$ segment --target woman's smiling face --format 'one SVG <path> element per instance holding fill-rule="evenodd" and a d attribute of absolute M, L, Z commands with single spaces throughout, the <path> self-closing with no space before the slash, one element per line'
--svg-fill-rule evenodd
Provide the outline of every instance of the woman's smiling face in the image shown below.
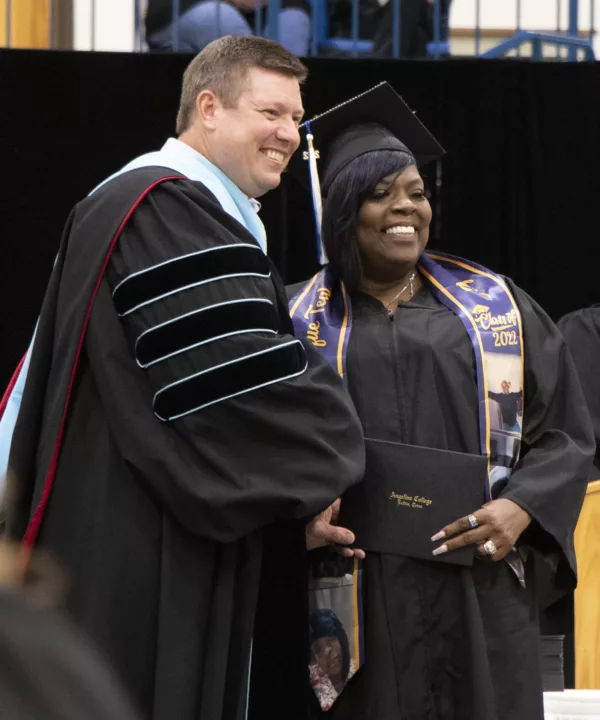
<path fill-rule="evenodd" d="M 423 179 L 415 166 L 411 165 L 401 173 L 385 177 L 378 183 L 373 192 L 363 203 L 359 211 L 357 231 L 357 239 L 364 270 L 365 277 L 375 281 L 411 272 L 428 243 L 432 211 L 431 206 L 426 196 Z"/>

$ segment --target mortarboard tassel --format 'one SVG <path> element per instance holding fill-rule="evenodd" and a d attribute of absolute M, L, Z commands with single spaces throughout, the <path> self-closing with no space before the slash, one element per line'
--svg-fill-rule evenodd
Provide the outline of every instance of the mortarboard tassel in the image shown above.
<path fill-rule="evenodd" d="M 307 131 L 306 137 L 308 148 L 308 157 L 310 178 L 311 190 L 315 222 L 315 227 L 317 242 L 317 253 L 319 265 L 324 266 L 329 262 L 323 245 L 321 232 L 322 220 L 322 204 L 321 191 L 317 165 L 318 154 L 314 147 L 313 141 L 313 137 L 310 126 L 310 120 L 305 123 Z"/>

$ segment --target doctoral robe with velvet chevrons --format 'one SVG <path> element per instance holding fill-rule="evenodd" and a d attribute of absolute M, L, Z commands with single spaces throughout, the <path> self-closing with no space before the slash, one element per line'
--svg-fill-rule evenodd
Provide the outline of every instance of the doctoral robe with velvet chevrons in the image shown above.
<path fill-rule="evenodd" d="M 9 462 L 8 530 L 26 546 L 50 551 L 66 569 L 71 581 L 65 606 L 106 655 L 146 719 L 161 720 L 243 720 L 245 714 L 262 720 L 274 706 L 285 719 L 305 718 L 307 669 L 305 523 L 363 477 L 362 431 L 351 401 L 335 373 L 309 346 L 294 339 L 285 296 L 277 274 L 251 234 L 224 210 L 205 186 L 156 167 L 123 173 L 76 206 L 70 217 L 44 301 Z"/>

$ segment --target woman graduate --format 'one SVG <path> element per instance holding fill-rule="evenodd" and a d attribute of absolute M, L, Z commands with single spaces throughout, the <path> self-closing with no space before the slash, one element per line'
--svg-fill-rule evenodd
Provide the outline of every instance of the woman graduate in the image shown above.
<path fill-rule="evenodd" d="M 336 719 L 385 720 L 542 720 L 543 714 L 534 566 L 550 562 L 553 584 L 566 591 L 577 582 L 573 536 L 593 457 L 593 435 L 580 386 L 563 339 L 543 310 L 512 282 L 473 262 L 426 250 L 432 213 L 419 167 L 443 155 L 442 148 L 388 84 L 384 83 L 306 123 L 308 148 L 302 172 L 311 174 L 313 197 L 328 263 L 308 282 L 290 289 L 290 310 L 297 334 L 308 338 L 344 378 L 362 421 L 368 448 L 365 481 L 342 497 L 340 523 L 355 533 L 357 546 L 366 550 L 366 559 L 335 558 L 328 548 L 317 549 L 311 586 L 312 607 L 333 611 L 347 631 L 355 674 L 349 673 L 327 715 Z M 521 399 L 508 426 L 498 399 L 507 387 Z M 330 690 L 315 706 L 316 717 L 332 703 Z M 322 185 L 319 189 L 316 169 L 318 155 Z"/>

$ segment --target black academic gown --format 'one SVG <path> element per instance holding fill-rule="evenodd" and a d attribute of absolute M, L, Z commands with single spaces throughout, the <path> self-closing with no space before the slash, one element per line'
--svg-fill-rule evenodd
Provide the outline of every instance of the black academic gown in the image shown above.
<path fill-rule="evenodd" d="M 243 720 L 246 711 L 248 676 L 251 671 L 250 717 L 265 718 L 266 708 L 279 707 L 283 718 L 304 718 L 306 663 L 306 581 L 304 523 L 362 477 L 364 460 L 360 424 L 342 383 L 317 354 L 294 341 L 283 290 L 275 272 L 249 232 L 225 212 L 205 186 L 182 178 L 163 181 L 170 171 L 148 168 L 121 175 L 78 205 L 71 214 L 43 306 L 9 462 L 8 531 L 55 555 L 72 579 L 66 607 L 106 655 L 143 714 L 155 720 Z M 210 306 L 198 323 L 182 324 L 174 319 L 196 318 Z"/>
<path fill-rule="evenodd" d="M 570 313 L 559 320 L 558 326 L 564 336 L 574 361 L 586 400 L 593 425 L 596 444 L 596 451 L 593 474 L 591 480 L 600 479 L 600 375 L 599 371 L 600 363 L 600 305 L 595 305 Z"/>
<path fill-rule="evenodd" d="M 475 561 L 471 568 L 369 552 L 365 564 L 365 664 L 352 679 L 326 716 L 334 720 L 543 720 L 534 565 L 540 562 L 552 564 L 552 581 L 566 591 L 576 583 L 573 532 L 584 495 L 593 451 L 591 429 L 579 383 L 562 337 L 546 314 L 522 291 L 509 283 L 523 317 L 526 377 L 522 456 L 503 494 L 532 514 L 533 522 L 521 539 L 527 558 L 525 588 L 506 562 Z M 365 437 L 474 454 L 479 454 L 478 402 L 475 363 L 471 343 L 460 319 L 423 288 L 409 303 L 401 303 L 391 319 L 380 301 L 359 292 L 352 300 L 353 324 L 347 355 L 348 386 L 363 424 Z"/>

